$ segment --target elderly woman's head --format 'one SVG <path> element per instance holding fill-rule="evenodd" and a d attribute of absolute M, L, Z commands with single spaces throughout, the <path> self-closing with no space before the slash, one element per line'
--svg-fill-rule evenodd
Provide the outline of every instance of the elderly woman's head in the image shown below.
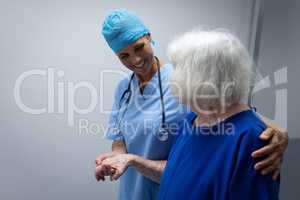
<path fill-rule="evenodd" d="M 206 110 L 217 110 L 225 108 L 231 105 L 235 104 L 248 97 L 250 74 L 252 63 L 246 48 L 242 44 L 235 36 L 227 32 L 221 31 L 209 31 L 197 30 L 188 32 L 172 41 L 168 48 L 168 54 L 174 66 L 174 70 L 172 76 L 172 82 L 171 86 L 173 94 L 178 97 L 179 101 L 187 105 L 194 111 Z"/>

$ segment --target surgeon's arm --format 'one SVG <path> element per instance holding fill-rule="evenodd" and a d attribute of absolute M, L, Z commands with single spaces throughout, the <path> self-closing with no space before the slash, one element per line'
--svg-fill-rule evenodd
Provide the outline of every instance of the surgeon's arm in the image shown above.
<path fill-rule="evenodd" d="M 288 143 L 288 133 L 287 129 L 282 128 L 274 124 L 268 119 L 265 117 L 261 115 L 259 115 L 263 122 L 269 127 L 260 135 L 260 139 L 267 141 L 269 141 L 269 144 L 264 147 L 261 148 L 252 153 L 252 156 L 256 158 L 261 157 L 266 157 L 265 159 L 259 162 L 255 165 L 255 170 L 260 170 L 263 174 L 267 174 L 271 172 L 273 175 L 273 180 L 277 179 L 278 175 L 279 175 L 284 153 L 287 147 Z"/>
<path fill-rule="evenodd" d="M 112 147 L 112 151 L 118 153 L 127 153 L 126 146 L 124 140 L 115 140 L 114 142 L 113 140 Z"/>

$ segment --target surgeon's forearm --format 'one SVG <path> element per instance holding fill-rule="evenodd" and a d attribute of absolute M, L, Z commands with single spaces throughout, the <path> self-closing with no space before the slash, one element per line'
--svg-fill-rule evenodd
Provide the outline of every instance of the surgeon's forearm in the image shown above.
<path fill-rule="evenodd" d="M 132 158 L 131 165 L 133 166 L 141 173 L 146 177 L 158 183 L 160 182 L 160 179 L 163 173 L 167 161 L 165 160 L 151 160 L 145 159 L 139 156 L 133 155 Z"/>
<path fill-rule="evenodd" d="M 118 153 L 127 153 L 126 146 L 124 140 L 115 140 L 114 142 L 113 140 L 112 147 L 112 151 Z"/>

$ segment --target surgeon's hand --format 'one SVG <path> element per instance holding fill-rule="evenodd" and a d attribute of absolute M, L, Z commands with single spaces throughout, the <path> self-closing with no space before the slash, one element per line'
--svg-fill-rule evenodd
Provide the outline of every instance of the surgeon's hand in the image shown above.
<path fill-rule="evenodd" d="M 110 175 L 111 179 L 112 180 L 116 180 L 125 172 L 128 167 L 129 166 L 131 165 L 134 158 L 135 157 L 131 154 L 124 153 L 126 154 L 120 154 L 112 156 L 107 158 L 102 161 L 102 165 L 109 166 L 114 170 L 114 173 Z"/>
<path fill-rule="evenodd" d="M 103 153 L 98 156 L 95 161 L 96 166 L 101 165 L 102 161 L 106 159 L 107 158 L 114 156 L 118 154 L 119 154 L 121 153 L 114 151 L 109 152 Z"/>
<path fill-rule="evenodd" d="M 273 173 L 273 180 L 276 180 L 280 173 L 280 170 L 283 159 L 283 156 L 288 144 L 288 131 L 285 129 L 276 126 L 272 124 L 272 126 L 268 125 L 269 127 L 260 135 L 260 139 L 267 141 L 269 141 L 269 144 L 259 149 L 252 153 L 253 158 L 263 157 L 267 157 L 265 159 L 257 163 L 254 167 L 257 170 L 261 170 L 261 173 L 264 175 L 269 173 Z"/>

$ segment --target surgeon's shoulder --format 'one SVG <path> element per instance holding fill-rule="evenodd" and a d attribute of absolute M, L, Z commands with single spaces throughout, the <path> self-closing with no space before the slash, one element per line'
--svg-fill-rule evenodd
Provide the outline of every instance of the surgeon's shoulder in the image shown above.
<path fill-rule="evenodd" d="M 119 81 L 115 89 L 115 97 L 121 96 L 120 95 L 120 93 L 124 92 L 127 88 L 130 80 L 131 74 L 127 75 Z"/>
<path fill-rule="evenodd" d="M 127 75 L 127 76 L 123 78 L 118 82 L 117 89 L 120 89 L 124 87 L 124 88 L 127 87 L 130 79 L 130 75 Z"/>

